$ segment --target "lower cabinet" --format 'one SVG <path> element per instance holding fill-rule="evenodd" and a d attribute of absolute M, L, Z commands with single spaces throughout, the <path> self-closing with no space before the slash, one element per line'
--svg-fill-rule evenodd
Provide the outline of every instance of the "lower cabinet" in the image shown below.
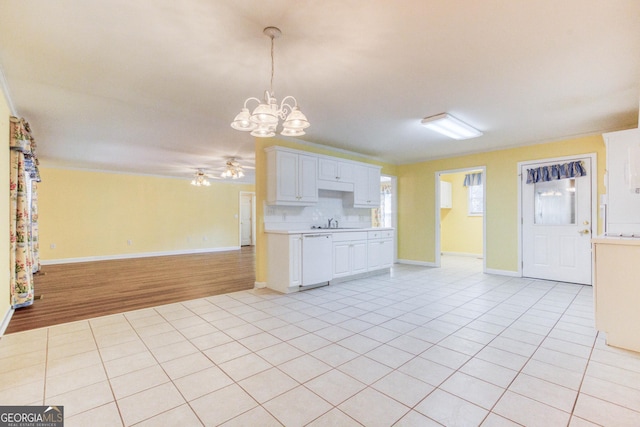
<path fill-rule="evenodd" d="M 267 249 L 269 253 L 267 271 L 267 286 L 272 289 L 285 293 L 298 291 L 299 286 L 302 284 L 302 234 L 296 234 L 289 235 L 285 234 L 274 234 L 267 234 Z"/>
<path fill-rule="evenodd" d="M 368 231 L 368 271 L 388 268 L 392 266 L 394 261 L 394 235 L 392 230 Z"/>
<path fill-rule="evenodd" d="M 334 234 L 333 253 L 333 277 L 338 278 L 363 273 L 367 271 L 368 266 L 366 233 L 356 233 L 363 234 L 364 239 L 352 240 L 341 240 L 339 236 L 337 242 Z M 344 234 L 353 234 L 351 233 L 341 233 Z"/>
<path fill-rule="evenodd" d="M 332 251 L 332 279 L 343 278 L 369 272 L 388 268 L 393 265 L 394 257 L 394 230 L 383 230 L 381 231 L 352 231 L 332 233 L 333 242 Z M 297 292 L 302 284 L 303 260 L 303 234 L 267 233 L 266 241 L 268 254 L 267 273 L 267 287 L 283 293 Z"/>

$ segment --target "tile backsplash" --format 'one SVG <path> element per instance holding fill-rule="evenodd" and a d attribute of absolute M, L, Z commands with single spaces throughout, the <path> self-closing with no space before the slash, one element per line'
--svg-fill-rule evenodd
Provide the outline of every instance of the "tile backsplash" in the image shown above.
<path fill-rule="evenodd" d="M 300 207 L 296 206 L 272 206 L 264 204 L 264 222 L 266 230 L 302 230 L 317 226 L 327 227 L 329 217 L 338 221 L 339 227 L 345 227 L 364 228 L 371 227 L 371 208 L 365 208 L 343 207 L 343 192 L 324 190 L 319 190 L 319 202 L 313 206 Z"/>

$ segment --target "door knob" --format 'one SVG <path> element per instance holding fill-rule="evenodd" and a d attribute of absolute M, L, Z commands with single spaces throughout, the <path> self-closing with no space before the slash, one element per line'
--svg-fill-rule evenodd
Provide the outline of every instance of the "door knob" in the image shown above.
<path fill-rule="evenodd" d="M 584 234 L 582 235 L 590 234 L 590 230 L 586 229 L 578 231 L 579 234 Z"/>

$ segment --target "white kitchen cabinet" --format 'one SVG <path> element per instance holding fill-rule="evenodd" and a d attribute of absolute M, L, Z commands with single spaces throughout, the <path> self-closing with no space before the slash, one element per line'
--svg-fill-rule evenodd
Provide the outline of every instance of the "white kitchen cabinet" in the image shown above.
<path fill-rule="evenodd" d="M 352 206 L 358 208 L 377 208 L 380 204 L 380 167 L 370 166 L 362 164 L 356 164 L 354 170 L 354 189 L 353 194 L 349 201 L 350 203 L 352 200 Z"/>
<path fill-rule="evenodd" d="M 452 208 L 452 184 L 449 182 L 440 180 L 440 208 Z"/>
<path fill-rule="evenodd" d="M 393 231 L 387 230 L 381 231 L 372 231 L 368 232 L 368 271 L 375 271 L 375 270 L 388 268 L 392 266 L 394 261 L 394 246 Z"/>
<path fill-rule="evenodd" d="M 267 194 L 266 203 L 274 205 L 281 205 L 304 206 L 312 205 L 318 202 L 317 156 L 302 154 L 277 147 L 269 147 L 265 150 L 267 154 Z"/>
<path fill-rule="evenodd" d="M 602 237 L 593 239 L 594 275 L 594 289 L 595 323 L 598 330 L 606 333 L 606 344 L 640 353 L 640 331 L 638 327 L 640 323 L 640 289 L 638 277 L 640 277 L 640 239 L 633 238 Z"/>
<path fill-rule="evenodd" d="M 298 291 L 299 287 L 302 283 L 302 234 L 281 234 L 267 233 L 267 248 L 269 255 L 267 269 L 267 286 L 272 289 L 285 293 Z"/>
<path fill-rule="evenodd" d="M 320 157 L 318 160 L 318 179 L 325 181 L 335 182 L 350 183 L 354 183 L 354 171 L 355 165 L 351 162 L 341 161 L 335 158 L 327 157 Z"/>
<path fill-rule="evenodd" d="M 348 232 L 346 233 L 335 233 L 333 237 L 333 278 L 337 278 L 349 276 L 366 272 L 368 263 L 367 250 L 368 245 L 366 232 Z"/>

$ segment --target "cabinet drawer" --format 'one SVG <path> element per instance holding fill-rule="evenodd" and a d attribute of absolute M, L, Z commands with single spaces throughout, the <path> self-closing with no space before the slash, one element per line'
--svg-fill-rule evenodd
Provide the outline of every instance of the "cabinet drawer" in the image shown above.
<path fill-rule="evenodd" d="M 377 239 L 388 238 L 392 238 L 394 234 L 394 230 L 381 230 L 379 231 L 369 231 L 368 234 L 368 239 Z"/>
<path fill-rule="evenodd" d="M 333 233 L 333 242 L 353 241 L 360 240 L 367 240 L 367 234 L 366 230 L 361 232 L 339 232 Z"/>

